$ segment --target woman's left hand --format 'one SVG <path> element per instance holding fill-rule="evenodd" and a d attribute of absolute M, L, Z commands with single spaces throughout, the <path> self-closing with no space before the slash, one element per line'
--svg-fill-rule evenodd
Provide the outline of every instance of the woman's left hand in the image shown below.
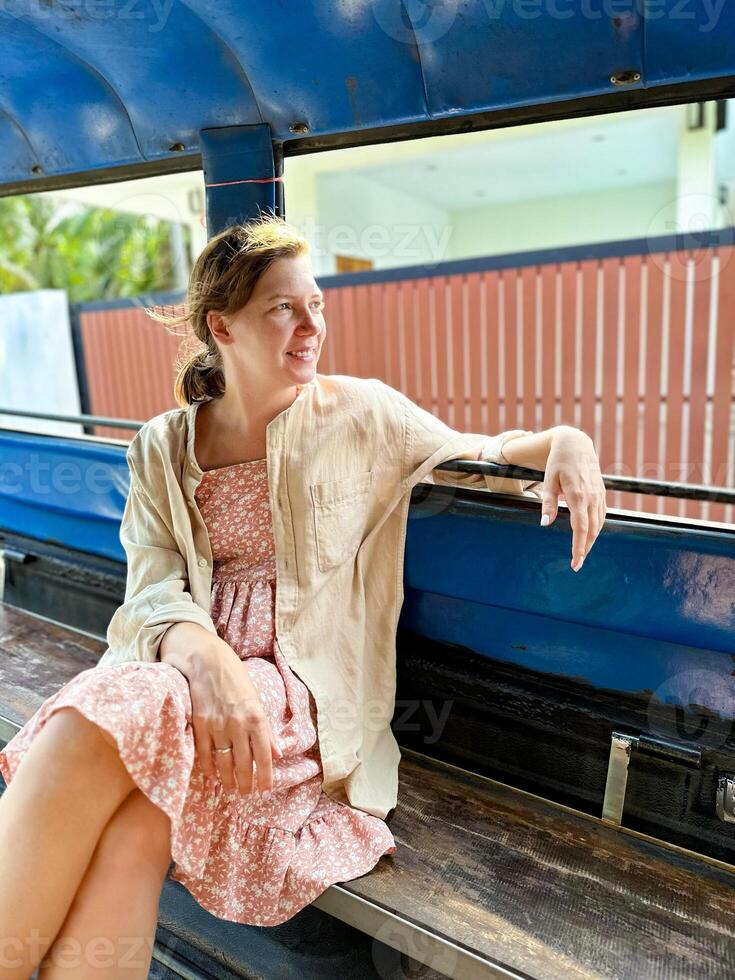
<path fill-rule="evenodd" d="M 603 526 L 607 510 L 606 503 L 606 491 L 599 465 L 599 461 L 591 438 L 581 430 L 568 426 L 558 426 L 551 432 L 551 445 L 546 465 L 542 496 L 542 515 L 548 515 L 548 525 L 552 524 L 558 514 L 558 500 L 562 495 L 570 513 L 570 521 L 573 533 L 571 568 L 578 572 Z"/>

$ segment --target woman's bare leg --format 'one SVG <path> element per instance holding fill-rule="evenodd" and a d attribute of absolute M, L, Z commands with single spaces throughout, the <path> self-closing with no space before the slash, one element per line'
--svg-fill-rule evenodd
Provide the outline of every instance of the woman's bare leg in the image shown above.
<path fill-rule="evenodd" d="M 40 966 L 38 980 L 60 980 L 83 977 L 105 980 L 122 977 L 126 980 L 144 980 L 148 976 L 155 937 L 161 891 L 171 859 L 169 817 L 137 788 L 123 802 L 105 828 L 64 923 Z"/>
<path fill-rule="evenodd" d="M 27 980 L 53 941 L 63 923 L 104 828 L 123 800 L 136 788 L 113 744 L 112 738 L 70 706 L 54 712 L 33 741 L 0 800 L 0 980 Z"/>

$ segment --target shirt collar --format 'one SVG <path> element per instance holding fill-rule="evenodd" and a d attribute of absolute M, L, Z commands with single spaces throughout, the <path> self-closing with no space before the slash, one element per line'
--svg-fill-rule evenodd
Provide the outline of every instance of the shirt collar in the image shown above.
<path fill-rule="evenodd" d="M 195 422 L 197 410 L 203 402 L 193 402 L 185 409 L 186 415 L 186 457 L 189 468 L 200 478 L 203 474 L 195 455 Z M 291 408 L 299 399 L 304 390 L 315 387 L 319 376 L 317 374 L 306 384 L 297 386 L 298 392 L 294 400 L 276 419 L 289 412 Z"/>

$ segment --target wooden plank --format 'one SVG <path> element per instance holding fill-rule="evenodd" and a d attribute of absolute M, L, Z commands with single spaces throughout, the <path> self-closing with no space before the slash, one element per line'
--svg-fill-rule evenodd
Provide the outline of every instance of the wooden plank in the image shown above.
<path fill-rule="evenodd" d="M 370 359 L 367 366 L 368 373 L 364 377 L 385 379 L 387 371 L 385 324 L 385 295 L 384 282 L 370 283 L 367 289 L 367 302 L 366 306 L 368 313 L 367 324 L 363 324 L 363 329 L 366 329 L 368 342 L 370 347 Z"/>
<path fill-rule="evenodd" d="M 661 407 L 662 392 L 661 379 L 665 279 L 664 274 L 664 255 L 653 255 L 646 262 L 647 278 L 647 302 L 644 394 L 643 464 L 641 477 L 664 480 L 664 461 L 660 453 Z M 659 500 L 644 498 L 644 509 L 660 514 Z"/>
<path fill-rule="evenodd" d="M 735 248 L 729 247 L 720 250 L 719 254 L 717 334 L 715 344 L 716 351 L 714 372 L 712 458 L 711 476 L 714 486 L 728 486 L 729 434 L 735 394 Z M 733 508 L 722 505 L 712 505 L 714 520 L 733 520 Z"/>
<path fill-rule="evenodd" d="M 419 373 L 419 386 L 420 398 L 419 402 L 427 411 L 437 414 L 434 399 L 431 368 L 432 348 L 431 307 L 431 293 L 428 279 L 424 278 L 415 280 L 414 287 L 416 294 L 416 318 L 414 326 L 414 338 L 416 346 L 416 354 Z"/>
<path fill-rule="evenodd" d="M 427 407 L 422 400 L 420 387 L 421 383 L 420 369 L 417 360 L 417 350 L 418 344 L 416 336 L 418 330 L 417 321 L 416 286 L 415 279 L 401 283 L 401 300 L 403 323 L 403 330 L 402 341 L 405 353 L 405 394 L 422 407 Z"/>
<path fill-rule="evenodd" d="M 389 823 L 398 845 L 397 852 L 368 875 L 340 886 L 486 957 L 538 980 L 653 980 L 724 980 L 735 977 L 735 873 L 625 833 L 497 783 L 404 750 L 400 768 L 399 804 Z"/>
<path fill-rule="evenodd" d="M 466 326 L 464 315 L 464 300 L 465 286 L 464 277 L 460 275 L 450 276 L 451 323 L 452 327 L 454 414 L 452 427 L 460 432 L 471 431 L 468 422 L 467 393 L 465 379 L 465 368 L 469 353 L 468 346 L 465 342 L 464 337 Z"/>
<path fill-rule="evenodd" d="M 105 644 L 95 639 L 54 624 L 4 603 L 0 603 L 0 715 L 19 726 L 24 725 L 45 700 L 79 672 L 96 665 L 105 648 Z"/>
<path fill-rule="evenodd" d="M 436 376 L 436 393 L 437 397 L 436 410 L 437 416 L 448 424 L 450 423 L 449 399 L 449 373 L 448 344 L 447 339 L 448 333 L 446 311 L 446 292 L 447 286 L 445 277 L 436 277 L 429 280 L 430 301 L 431 351 L 432 363 Z"/>
<path fill-rule="evenodd" d="M 710 317 L 713 259 L 717 253 L 711 249 L 705 249 L 697 253 L 693 266 L 693 287 L 694 291 L 691 345 L 691 370 L 690 381 L 688 442 L 687 455 L 688 460 L 686 482 L 698 484 L 706 483 L 704 471 L 708 360 L 710 344 Z M 702 513 L 702 503 L 694 501 L 684 501 L 684 516 L 697 517 Z"/>
<path fill-rule="evenodd" d="M 559 395 L 556 390 L 556 354 L 560 341 L 557 326 L 557 283 L 558 265 L 547 265 L 540 268 L 542 295 L 541 305 L 542 309 L 540 351 L 542 372 L 541 383 L 541 402 L 542 408 L 540 429 L 550 428 L 556 424 L 556 406 Z M 563 350 L 563 362 L 569 365 L 573 378 L 574 362 L 567 360 L 568 352 Z M 539 397 L 534 384 L 535 397 Z M 533 423 L 534 417 L 531 415 L 532 427 L 536 427 Z"/>
<path fill-rule="evenodd" d="M 541 393 L 538 389 L 536 371 L 536 360 L 539 343 L 537 332 L 537 316 L 539 312 L 537 300 L 537 286 L 539 278 L 539 269 L 535 266 L 523 268 L 520 273 L 521 291 L 521 303 L 518 335 L 522 342 L 522 357 L 519 357 L 521 370 L 520 393 L 520 401 L 521 411 L 519 427 L 534 430 L 538 428 L 536 417 L 536 400 Z"/>
<path fill-rule="evenodd" d="M 339 289 L 323 289 L 325 304 L 324 312 L 327 331 L 318 364 L 319 373 L 326 374 L 336 373 L 336 352 L 340 341 L 339 304 Z"/>
<path fill-rule="evenodd" d="M 689 252 L 670 252 L 669 259 L 669 279 L 670 305 L 667 376 L 666 419 L 666 473 L 664 479 L 673 482 L 680 482 L 686 479 L 682 455 L 683 414 L 684 402 L 684 361 Z M 682 501 L 666 498 L 663 503 L 663 513 L 682 516 Z"/>
<path fill-rule="evenodd" d="M 641 256 L 629 256 L 623 260 L 625 298 L 623 332 L 622 451 L 622 472 L 633 477 L 638 476 L 637 454 L 639 438 L 639 409 L 640 405 L 639 380 L 639 364 L 641 321 Z M 634 509 L 640 510 L 642 506 L 642 495 L 631 495 Z"/>
<path fill-rule="evenodd" d="M 357 377 L 367 378 L 376 376 L 375 371 L 375 360 L 373 325 L 370 303 L 370 291 L 372 287 L 366 284 L 353 286 L 355 299 L 349 329 L 353 332 L 357 359 L 354 370 L 350 373 Z"/>
<path fill-rule="evenodd" d="M 398 288 L 395 282 L 382 284 L 383 295 L 385 358 L 385 373 L 383 380 L 390 386 L 400 390 L 400 361 L 398 315 Z"/>
<path fill-rule="evenodd" d="M 602 381 L 601 399 L 602 407 L 599 452 L 602 472 L 614 474 L 618 473 L 620 462 L 616 455 L 617 421 L 617 395 L 618 339 L 620 300 L 620 258 L 604 259 L 602 263 L 603 277 Z M 610 503 L 614 506 L 622 506 L 619 493 L 612 492 Z"/>
<path fill-rule="evenodd" d="M 517 362 L 517 338 L 519 329 L 517 292 L 518 288 L 518 273 L 516 269 L 502 271 L 504 303 L 504 356 L 502 367 L 505 386 L 504 410 L 504 430 L 521 427 L 518 408 Z"/>
<path fill-rule="evenodd" d="M 483 273 L 486 296 L 487 361 L 488 383 L 487 408 L 488 414 L 487 433 L 495 434 L 501 431 L 500 415 L 499 358 L 499 300 L 500 278 L 497 270 Z"/>
<path fill-rule="evenodd" d="M 561 268 L 561 331 L 560 335 L 561 351 L 561 384 L 559 424 L 576 425 L 576 382 L 577 340 L 576 336 L 577 314 L 578 263 L 565 263 Z M 595 434 L 591 430 L 589 435 Z"/>
<path fill-rule="evenodd" d="M 482 420 L 481 366 L 479 357 L 481 328 L 480 317 L 480 304 L 481 276 L 478 272 L 467 275 L 467 287 L 465 313 L 468 325 L 469 377 L 469 402 L 470 410 L 468 431 L 475 433 L 482 433 Z"/>
<path fill-rule="evenodd" d="M 581 371 L 581 417 L 580 428 L 594 438 L 599 455 L 599 441 L 596 434 L 596 375 L 597 333 L 598 261 L 591 260 L 582 263 L 582 291 L 583 295 L 581 341 L 582 348 Z"/>

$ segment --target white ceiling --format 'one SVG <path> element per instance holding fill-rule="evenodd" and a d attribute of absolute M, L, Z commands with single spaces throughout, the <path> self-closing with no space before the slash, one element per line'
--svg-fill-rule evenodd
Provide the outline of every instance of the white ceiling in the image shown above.
<path fill-rule="evenodd" d="M 602 116 L 588 120 L 586 125 L 566 128 L 551 125 L 543 132 L 524 133 L 522 128 L 503 132 L 504 139 L 478 141 L 477 145 L 434 151 L 427 155 L 350 171 L 450 211 L 479 206 L 613 189 L 676 180 L 679 112 L 640 112 L 627 115 L 624 120 Z"/>

